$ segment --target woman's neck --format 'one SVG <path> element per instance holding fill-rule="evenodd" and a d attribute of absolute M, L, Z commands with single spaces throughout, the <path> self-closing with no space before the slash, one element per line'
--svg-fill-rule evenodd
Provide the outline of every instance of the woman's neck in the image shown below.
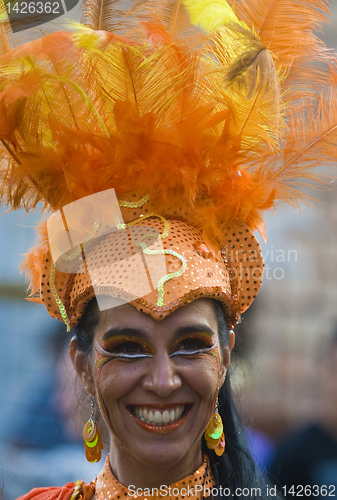
<path fill-rule="evenodd" d="M 199 445 L 194 451 L 194 448 L 190 449 L 188 453 L 175 463 L 171 464 L 165 464 L 158 466 L 154 464 L 149 464 L 141 462 L 125 450 L 125 448 L 112 444 L 110 448 L 110 464 L 112 472 L 118 481 L 123 485 L 127 487 L 132 485 L 136 488 L 157 488 L 163 485 L 169 485 L 194 473 L 203 463 L 203 456 Z"/>

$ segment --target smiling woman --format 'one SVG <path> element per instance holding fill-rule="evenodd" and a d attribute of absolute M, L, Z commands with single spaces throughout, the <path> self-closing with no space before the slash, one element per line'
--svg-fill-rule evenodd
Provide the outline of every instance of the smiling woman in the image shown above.
<path fill-rule="evenodd" d="M 160 322 L 126 304 L 102 314 L 95 331 L 92 352 L 89 358 L 78 348 L 76 339 L 72 340 L 70 354 L 85 388 L 92 394 L 97 394 L 104 418 L 112 434 L 110 451 L 112 470 L 117 471 L 121 484 L 134 484 L 141 487 L 150 486 L 158 487 L 166 482 L 173 483 L 181 474 L 188 475 L 189 470 L 196 470 L 202 461 L 201 438 L 209 421 L 219 388 L 223 384 L 230 357 L 231 344 L 220 348 L 216 311 L 213 301 L 209 299 L 199 299 L 179 309 Z M 116 388 L 116 380 L 121 381 Z"/>
<path fill-rule="evenodd" d="M 93 345 L 89 360 L 77 346 L 76 338 L 72 340 L 70 352 L 75 366 L 87 391 L 98 396 L 104 418 L 112 435 L 110 453 L 112 470 L 118 472 L 118 477 L 122 484 L 134 484 L 138 487 L 152 486 L 157 487 L 167 482 L 172 483 L 179 477 L 197 469 L 203 460 L 200 446 L 201 438 L 210 419 L 218 390 L 223 383 L 230 356 L 230 346 L 220 348 L 216 312 L 212 299 L 199 299 L 179 309 L 160 322 L 126 304 L 102 313 L 95 331 Z"/>
<path fill-rule="evenodd" d="M 36 488 L 22 499 L 57 500 L 128 498 L 144 491 L 145 498 L 166 496 L 161 487 L 170 487 L 169 498 L 232 496 L 236 498 L 267 498 L 269 492 L 248 451 L 232 399 L 228 372 L 235 328 L 241 314 L 250 306 L 262 285 L 263 261 L 255 230 L 264 237 L 263 213 L 281 200 L 294 205 L 305 196 L 297 189 L 299 176 L 322 182 L 307 171 L 312 165 L 336 160 L 337 108 L 336 59 L 314 35 L 328 14 L 327 1 L 208 0 L 138 1 L 124 14 L 115 7 L 119 2 L 87 1 L 83 25 L 75 25 L 73 32 L 57 32 L 9 51 L 4 25 L 0 26 L 3 49 L 0 53 L 0 191 L 2 200 L 14 209 L 22 207 L 32 211 L 41 200 L 50 218 L 41 222 L 38 243 L 25 257 L 23 268 L 31 278 L 31 300 L 44 304 L 51 316 L 60 319 L 74 334 L 70 344 L 70 356 L 84 388 L 92 400 L 92 414 L 84 428 L 85 455 L 91 463 L 101 459 L 102 441 L 95 415 L 100 411 L 109 431 L 110 451 L 100 475 L 88 485 L 80 481 L 57 488 Z"/>
<path fill-rule="evenodd" d="M 237 419 L 230 393 L 229 375 L 225 384 L 231 351 L 234 345 L 234 332 L 227 329 L 222 305 L 214 299 L 198 299 L 173 312 L 160 322 L 122 302 L 113 309 L 100 312 L 95 298 L 90 301 L 77 327 L 70 345 L 70 356 L 86 391 L 97 397 L 103 417 L 111 433 L 109 465 L 123 485 L 133 485 L 138 491 L 174 483 L 198 468 L 206 460 L 207 467 L 212 466 L 215 476 L 221 478 L 221 487 L 234 491 L 255 486 L 257 496 L 263 496 L 266 488 L 258 474 L 244 442 L 243 431 Z M 214 411 L 217 397 L 219 404 L 219 410 L 228 427 L 227 440 L 226 467 L 209 447 L 203 435 Z M 237 474 L 236 467 L 245 469 L 245 474 Z M 209 477 L 214 487 L 216 483 Z"/>

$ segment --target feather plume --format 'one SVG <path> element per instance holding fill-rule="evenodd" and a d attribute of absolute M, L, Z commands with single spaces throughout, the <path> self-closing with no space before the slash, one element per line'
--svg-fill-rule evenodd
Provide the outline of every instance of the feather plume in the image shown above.
<path fill-rule="evenodd" d="M 253 230 L 263 228 L 263 214 L 279 201 L 295 204 L 303 197 L 299 186 L 319 180 L 310 170 L 318 162 L 335 162 L 337 134 L 337 65 L 335 56 L 324 52 L 323 46 L 311 32 L 326 18 L 327 2 L 320 0 L 237 0 L 231 11 L 224 0 L 218 3 L 227 13 L 220 23 L 212 23 L 214 2 L 203 0 L 136 2 L 126 14 L 126 20 L 137 13 L 136 22 L 124 33 L 122 17 L 117 17 L 116 33 L 105 32 L 101 28 L 112 26 L 115 3 L 86 2 L 86 27 L 74 25 L 74 33 L 55 33 L 0 55 L 0 194 L 3 203 L 32 210 L 42 200 L 45 209 L 54 211 L 71 202 L 96 192 L 113 187 L 120 198 L 133 189 L 149 194 L 158 212 L 184 208 L 188 222 L 202 231 L 206 241 L 220 241 L 227 223 L 238 218 Z M 306 87 L 307 61 L 312 57 L 317 59 Z M 30 262 L 40 262 L 39 250 L 34 250 Z M 194 24 L 202 25 L 202 33 Z"/>
<path fill-rule="evenodd" d="M 214 72 L 222 72 L 224 76 L 224 86 L 227 87 L 235 83 L 238 93 L 245 96 L 249 99 L 258 92 L 262 90 L 262 98 L 270 89 L 275 97 L 275 103 L 279 103 L 279 78 L 275 69 L 273 58 L 270 53 L 260 41 L 258 37 L 245 28 L 238 24 L 230 22 L 222 27 L 215 33 L 212 41 L 216 50 L 212 51 L 220 63 L 222 61 L 223 67 L 217 67 Z"/>
<path fill-rule="evenodd" d="M 7 14 L 5 4 L 2 0 L 0 0 L 0 56 L 5 53 L 9 51 L 11 47 L 10 38 L 11 30 L 10 25 Z"/>
<path fill-rule="evenodd" d="M 211 32 L 217 29 L 221 26 L 231 23 L 239 24 L 239 20 L 235 14 L 234 10 L 230 6 L 226 0 L 200 0 L 196 2 L 192 0 L 182 0 L 182 3 L 187 10 L 193 24 L 199 26 L 207 32 Z"/>
<path fill-rule="evenodd" d="M 116 7 L 120 4 L 119 0 L 87 0 L 82 3 L 82 14 L 81 21 L 83 25 L 95 30 L 99 30 L 117 33 L 124 28 L 125 32 L 125 23 L 123 23 L 123 17 L 126 13 Z"/>
<path fill-rule="evenodd" d="M 47 227 L 47 223 L 43 222 L 39 224 L 39 225 L 36 231 L 38 236 L 36 244 L 25 257 L 20 267 L 21 273 L 28 273 L 31 275 L 30 290 L 30 296 L 29 300 L 36 302 L 42 303 L 43 300 L 31 297 L 39 291 L 41 286 L 42 270 L 44 269 L 45 261 L 45 256 L 49 250 Z"/>
<path fill-rule="evenodd" d="M 331 74 L 331 85 L 317 89 L 317 95 L 306 100 L 290 114 L 287 132 L 284 138 L 283 162 L 273 169 L 268 169 L 267 177 L 278 186 L 279 199 L 296 203 L 297 199 L 302 197 L 298 189 L 301 184 L 298 178 L 320 181 L 322 185 L 327 182 L 322 178 L 320 179 L 310 173 L 310 169 L 320 164 L 336 164 L 337 160 L 337 70 Z"/>
<path fill-rule="evenodd" d="M 179 39 L 179 34 L 183 32 L 186 28 L 190 28 L 191 24 L 189 16 L 187 16 L 181 0 L 162 1 L 160 0 L 148 1 L 138 0 L 130 10 L 130 14 L 144 20 L 152 19 L 156 20 L 160 20 L 165 29 L 172 39 Z"/>
<path fill-rule="evenodd" d="M 162 25 L 167 34 L 171 40 L 183 42 L 188 45 L 190 49 L 195 49 L 202 44 L 205 39 L 204 32 L 191 22 L 191 18 L 181 0 L 136 0 L 128 12 L 128 18 L 131 26 L 127 32 L 129 37 L 133 37 L 143 42 L 151 39 L 151 32 L 145 33 L 142 27 L 143 23 L 149 23 L 148 27 Z M 136 19 L 136 24 L 131 22 Z M 147 33 L 147 39 L 143 36 Z"/>
<path fill-rule="evenodd" d="M 311 59 L 317 57 L 322 57 L 326 59 L 323 42 L 318 39 L 314 32 L 320 31 L 322 24 L 328 20 L 330 0 L 228 0 L 241 22 L 245 23 L 250 29 L 257 33 L 261 41 L 275 57 L 276 67 L 291 70 L 292 68 L 296 70 L 298 66 L 310 52 Z"/>

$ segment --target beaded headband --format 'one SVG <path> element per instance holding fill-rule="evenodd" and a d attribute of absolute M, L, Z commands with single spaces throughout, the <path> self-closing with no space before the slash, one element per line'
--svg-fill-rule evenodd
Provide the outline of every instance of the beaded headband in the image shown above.
<path fill-rule="evenodd" d="M 90 196 L 73 203 L 51 216 L 47 223 L 48 239 L 50 251 L 46 257 L 41 290 L 41 298 L 51 315 L 62 320 L 70 327 L 76 324 L 90 299 L 96 296 L 100 310 L 113 307 L 113 300 L 108 301 L 107 297 L 120 298 L 159 320 L 181 306 L 201 297 L 215 298 L 224 304 L 228 323 L 231 328 L 236 324 L 239 314 L 248 308 L 262 284 L 263 263 L 258 242 L 246 225 L 238 221 L 227 227 L 222 248 L 205 244 L 201 232 L 186 222 L 187 212 L 183 218 L 179 209 L 174 211 L 174 215 L 153 213 L 154 207 L 149 196 L 140 197 L 135 193 L 126 196 L 129 201 L 118 201 L 113 190 L 107 190 Z"/>

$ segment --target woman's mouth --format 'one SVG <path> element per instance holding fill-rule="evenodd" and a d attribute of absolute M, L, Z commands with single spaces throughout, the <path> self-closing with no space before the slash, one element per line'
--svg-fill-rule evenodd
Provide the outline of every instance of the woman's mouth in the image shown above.
<path fill-rule="evenodd" d="M 181 405 L 159 405 L 133 406 L 129 407 L 132 416 L 136 421 L 140 425 L 148 430 L 155 432 L 162 433 L 173 431 L 185 421 L 192 407 L 192 404 L 185 404 Z"/>

